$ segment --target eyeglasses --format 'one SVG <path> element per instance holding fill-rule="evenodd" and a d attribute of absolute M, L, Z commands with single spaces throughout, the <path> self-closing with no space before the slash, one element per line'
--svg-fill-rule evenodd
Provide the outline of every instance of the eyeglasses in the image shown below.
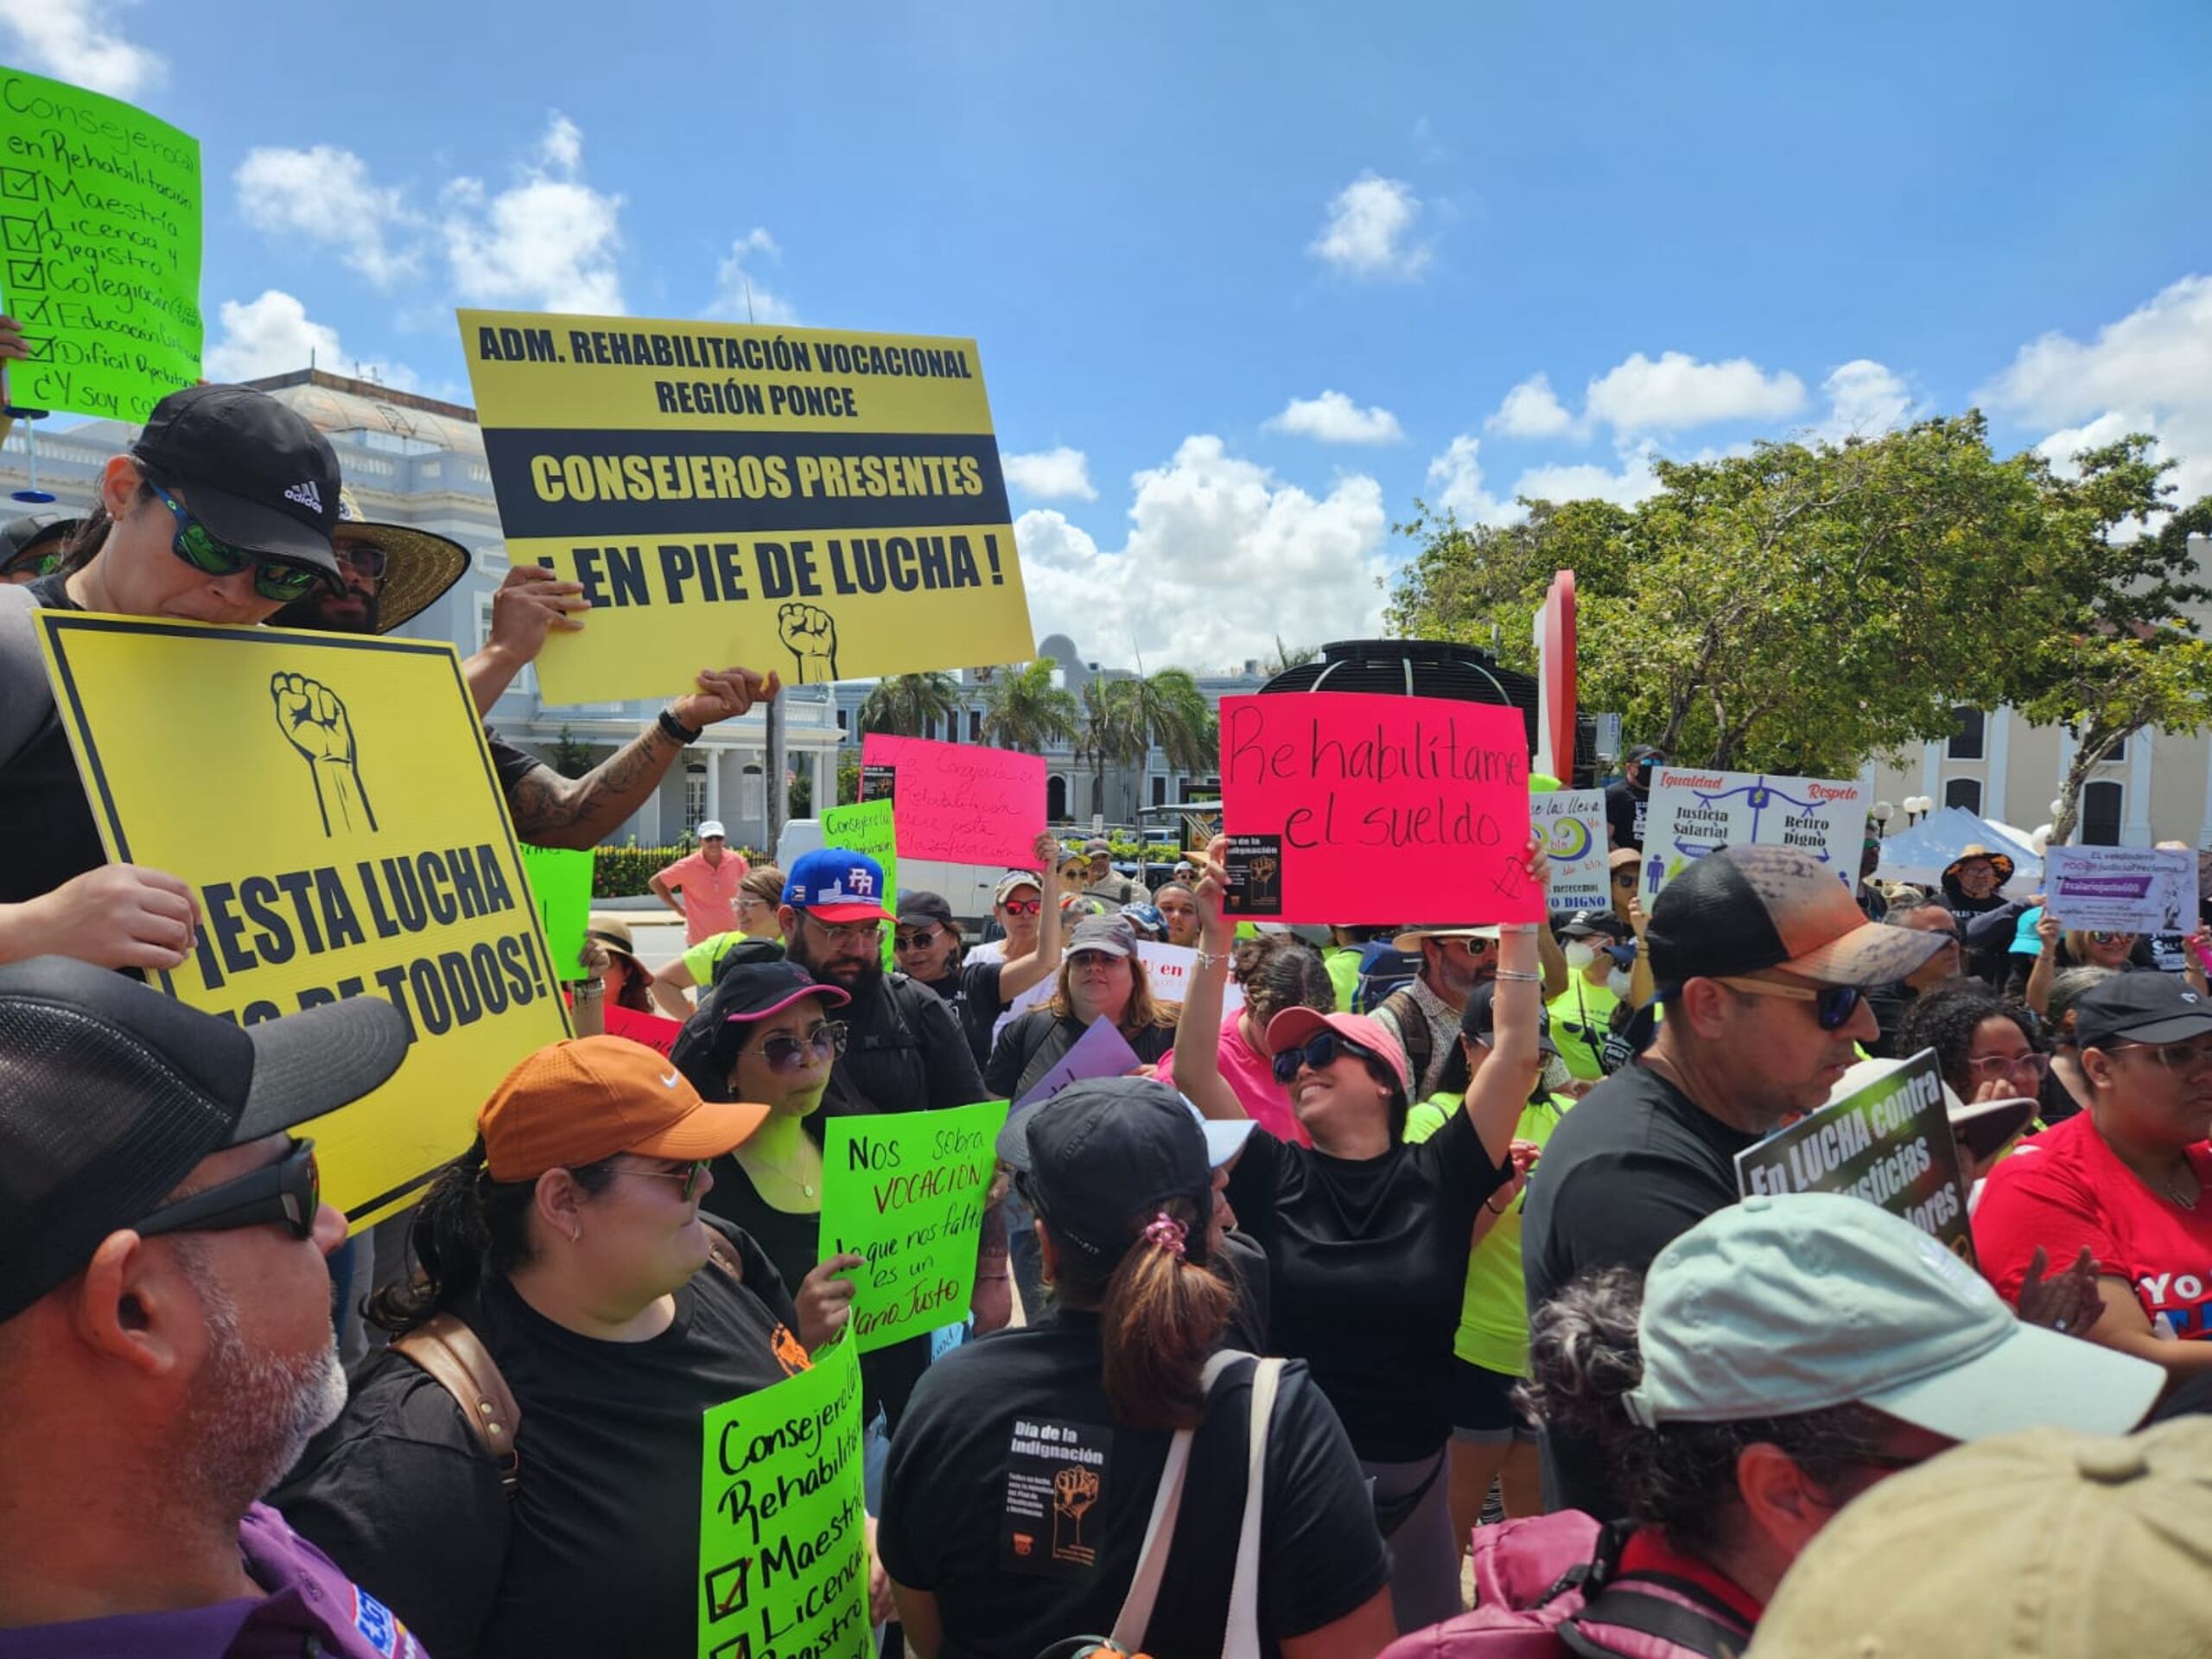
<path fill-rule="evenodd" d="M 1009 916 L 1022 917 L 1033 917 L 1041 913 L 1042 906 L 1041 899 L 1010 899 L 1003 901 L 1001 907 Z"/>
<path fill-rule="evenodd" d="M 2031 1072 L 2039 1080 L 2049 1074 L 2051 1057 L 2039 1052 L 2030 1052 L 2017 1056 L 1987 1056 L 1969 1059 L 1967 1064 L 1969 1070 L 1979 1077 L 1986 1077 L 2000 1072 Z"/>
<path fill-rule="evenodd" d="M 1373 1051 L 1350 1040 L 1332 1031 L 1324 1030 L 1301 1046 L 1280 1052 L 1272 1058 L 1272 1071 L 1278 1083 L 1288 1084 L 1295 1077 L 1301 1067 L 1319 1071 L 1328 1069 L 1340 1056 L 1348 1055 L 1365 1060 L 1376 1058 Z"/>
<path fill-rule="evenodd" d="M 763 1039 L 756 1051 L 772 1071 L 787 1072 L 800 1070 L 807 1064 L 810 1054 L 817 1058 L 842 1054 L 848 1041 L 848 1027 L 842 1022 L 823 1021 L 805 1033 L 803 1039 L 787 1033 L 775 1033 Z"/>
<path fill-rule="evenodd" d="M 770 901 L 752 896 L 741 896 L 735 902 L 734 907 L 740 913 L 756 907 L 772 909 L 775 907 Z"/>
<path fill-rule="evenodd" d="M 879 919 L 840 925 L 828 924 L 817 919 L 808 913 L 805 919 L 835 944 L 860 946 L 868 949 L 880 948 L 883 924 Z"/>
<path fill-rule="evenodd" d="M 1741 992 L 1813 1002 L 1819 1028 L 1832 1033 L 1847 1024 L 1863 1000 L 1860 988 L 1851 986 L 1802 987 L 1746 977 L 1720 976 L 1717 982 Z"/>
<path fill-rule="evenodd" d="M 164 1206 L 137 1223 L 133 1230 L 143 1237 L 177 1233 L 231 1230 L 266 1224 L 283 1224 L 296 1240 L 312 1238 L 320 1206 L 319 1170 L 312 1140 L 297 1140 L 282 1160 Z"/>
<path fill-rule="evenodd" d="M 900 951 L 922 949 L 928 946 L 937 936 L 938 931 L 934 925 L 927 929 L 894 935 L 894 948 Z"/>
<path fill-rule="evenodd" d="M 372 544 L 347 544 L 334 548 L 339 561 L 361 578 L 371 582 L 380 582 L 388 572 L 388 556 L 384 549 Z"/>
<path fill-rule="evenodd" d="M 2106 1048 L 2107 1052 L 2129 1052 L 2143 1053 L 2169 1072 L 2183 1075 L 2196 1074 L 2212 1068 L 2212 1044 L 2189 1042 L 2158 1045 L 2132 1042 L 2120 1042 L 2110 1045 L 2091 1045 Z"/>
<path fill-rule="evenodd" d="M 668 1179 L 681 1180 L 680 1201 L 689 1203 L 694 1196 L 701 1179 L 708 1171 L 709 1160 L 690 1160 L 674 1169 L 626 1166 L 623 1173 L 652 1179 Z"/>
<path fill-rule="evenodd" d="M 2119 943 L 2133 944 L 2134 936 L 2131 933 L 2101 931 L 2092 931 L 2086 935 L 2088 942 L 2095 944 L 2103 945 Z"/>
<path fill-rule="evenodd" d="M 219 577 L 232 575 L 251 566 L 255 569 L 253 588 L 263 598 L 286 602 L 300 599 L 325 580 L 323 574 L 312 567 L 271 559 L 223 543 L 169 494 L 149 479 L 148 486 L 176 521 L 171 548 L 179 558 L 205 574 Z"/>

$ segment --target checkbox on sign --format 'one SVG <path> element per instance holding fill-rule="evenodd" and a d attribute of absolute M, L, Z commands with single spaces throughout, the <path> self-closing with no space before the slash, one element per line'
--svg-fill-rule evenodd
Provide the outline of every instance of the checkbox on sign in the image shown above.
<path fill-rule="evenodd" d="M 709 1650 L 709 1659 L 750 1659 L 749 1637 L 741 1635 Z"/>
<path fill-rule="evenodd" d="M 34 201 L 38 199 L 37 175 L 30 169 L 12 168 L 0 168 L 0 199 Z"/>
<path fill-rule="evenodd" d="M 7 260 L 8 286 L 10 294 L 29 289 L 42 291 L 47 287 L 42 259 L 10 259 Z"/>
<path fill-rule="evenodd" d="M 747 1604 L 750 1558 L 709 1572 L 705 1582 L 710 1619 L 725 1618 L 743 1610 Z"/>
<path fill-rule="evenodd" d="M 35 219 L 19 216 L 0 216 L 0 240 L 3 240 L 6 250 L 10 252 L 36 252 L 39 248 L 39 224 Z"/>

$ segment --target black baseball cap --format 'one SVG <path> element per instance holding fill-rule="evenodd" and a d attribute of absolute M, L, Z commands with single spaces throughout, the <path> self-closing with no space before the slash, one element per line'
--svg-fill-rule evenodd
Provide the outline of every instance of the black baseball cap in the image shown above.
<path fill-rule="evenodd" d="M 683 1027 L 670 1052 L 671 1062 L 704 1098 L 715 1102 L 728 1096 L 730 1068 L 745 1039 L 741 1027 L 771 1016 L 805 997 L 819 998 L 826 1012 L 844 1007 L 851 999 L 841 988 L 817 981 L 804 969 L 790 961 L 775 941 L 747 940 L 733 947 L 715 966 L 712 983 Z"/>
<path fill-rule="evenodd" d="M 1027 1192 L 1056 1240 L 1074 1246 L 1095 1259 L 1119 1258 L 1128 1248 L 1130 1223 L 1149 1207 L 1179 1197 L 1191 1200 L 1202 1221 L 1211 1215 L 1213 1169 L 1236 1155 L 1252 1129 L 1249 1121 L 1207 1123 L 1175 1089 L 1141 1077 L 1078 1080 L 1042 1102 L 1010 1116 L 995 1144 L 999 1159 L 1023 1177 Z M 1204 1261 L 1203 1225 L 1189 1239 L 1190 1259 Z"/>
<path fill-rule="evenodd" d="M 2159 971 L 2121 972 L 2088 990 L 2075 1004 L 2075 1040 L 2079 1048 L 2101 1047 L 2115 1041 L 2150 1044 L 2174 1043 L 2212 1033 L 2212 1005 L 2179 978 Z"/>
<path fill-rule="evenodd" d="M 1627 931 L 1626 925 L 1609 912 L 1591 910 L 1576 912 L 1558 929 L 1560 936 L 1569 938 L 1586 938 L 1601 937 L 1615 940 L 1622 938 Z"/>
<path fill-rule="evenodd" d="M 245 1028 L 187 1007 L 130 978 L 72 959 L 47 956 L 0 967 L 0 1324 L 15 1317 L 86 1266 L 105 1237 L 151 1214 L 204 1157 L 328 1114 L 376 1089 L 398 1068 L 410 1042 L 405 1018 L 384 998 L 361 995 Z"/>
<path fill-rule="evenodd" d="M 57 512 L 35 512 L 18 517 L 0 525 L 0 575 L 26 564 L 39 565 L 49 556 L 58 555 L 63 543 L 84 522 L 80 518 Z"/>
<path fill-rule="evenodd" d="M 1485 982 L 1472 988 L 1462 1009 L 1459 1026 L 1461 1034 L 1486 1045 L 1492 1044 L 1495 1028 L 1495 982 Z M 1551 1027 L 1548 1013 L 1539 1002 L 1537 1024 L 1539 1052 L 1546 1056 L 1554 1056 L 1559 1052 L 1550 1035 Z"/>
<path fill-rule="evenodd" d="M 210 385 L 181 388 L 156 404 L 131 454 L 156 482 L 184 490 L 188 509 L 219 538 L 241 549 L 308 566 L 335 578 L 340 571 L 332 541 L 340 517 L 340 469 L 328 439 L 297 412 L 268 394 L 244 386 Z"/>
<path fill-rule="evenodd" d="M 1777 969 L 1821 983 L 1866 987 L 1900 980 L 1944 946 L 1947 936 L 1879 925 L 1867 920 L 1834 867 L 1795 849 L 1768 845 L 1731 847 L 1694 859 L 1662 890 L 1650 909 L 1646 937 L 1654 976 L 1662 993 L 1694 977 L 1719 978 Z"/>
<path fill-rule="evenodd" d="M 939 894 L 925 889 L 899 894 L 896 905 L 896 923 L 905 925 L 922 922 L 947 925 L 952 925 L 954 918 L 947 901 Z"/>

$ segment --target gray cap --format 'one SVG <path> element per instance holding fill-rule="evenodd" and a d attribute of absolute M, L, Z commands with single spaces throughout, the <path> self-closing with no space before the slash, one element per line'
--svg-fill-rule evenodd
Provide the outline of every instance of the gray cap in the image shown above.
<path fill-rule="evenodd" d="M 1084 852 L 1092 855 L 1107 854 L 1110 855 L 1111 848 L 1110 842 L 1105 839 L 1095 837 L 1086 841 L 1084 845 Z"/>
<path fill-rule="evenodd" d="M 1071 957 L 1087 951 L 1100 952 L 1124 958 L 1135 956 L 1137 941 L 1134 928 L 1120 917 L 1094 916 L 1077 923 L 1066 946 L 1065 954 Z"/>
<path fill-rule="evenodd" d="M 1967 1441 L 2044 1424 L 2114 1434 L 2130 1430 L 2152 1406 L 2166 1379 L 2162 1366 L 2084 1340 L 2023 1323 L 1974 1269 L 1910 1223 L 1854 1196 L 1808 1193 L 1747 1198 L 1708 1217 L 1665 1247 L 1649 1268 L 1638 1329 L 1643 1380 L 1623 1398 L 1627 1414 L 1647 1427 L 1671 1421 L 1717 1422 L 1802 1414 L 1857 1402 L 1954 1440 Z"/>

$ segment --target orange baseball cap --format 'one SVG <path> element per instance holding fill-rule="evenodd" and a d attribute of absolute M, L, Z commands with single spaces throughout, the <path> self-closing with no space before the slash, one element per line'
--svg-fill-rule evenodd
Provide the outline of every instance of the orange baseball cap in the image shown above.
<path fill-rule="evenodd" d="M 476 1127 L 486 1145 L 490 1178 L 501 1183 L 532 1180 L 549 1169 L 583 1166 L 621 1153 L 676 1160 L 705 1160 L 729 1152 L 750 1136 L 771 1112 L 765 1103 L 707 1102 L 663 1055 L 641 1045 L 614 1036 L 595 1036 L 553 1043 L 530 1054 L 507 1074 L 479 1113 Z"/>

